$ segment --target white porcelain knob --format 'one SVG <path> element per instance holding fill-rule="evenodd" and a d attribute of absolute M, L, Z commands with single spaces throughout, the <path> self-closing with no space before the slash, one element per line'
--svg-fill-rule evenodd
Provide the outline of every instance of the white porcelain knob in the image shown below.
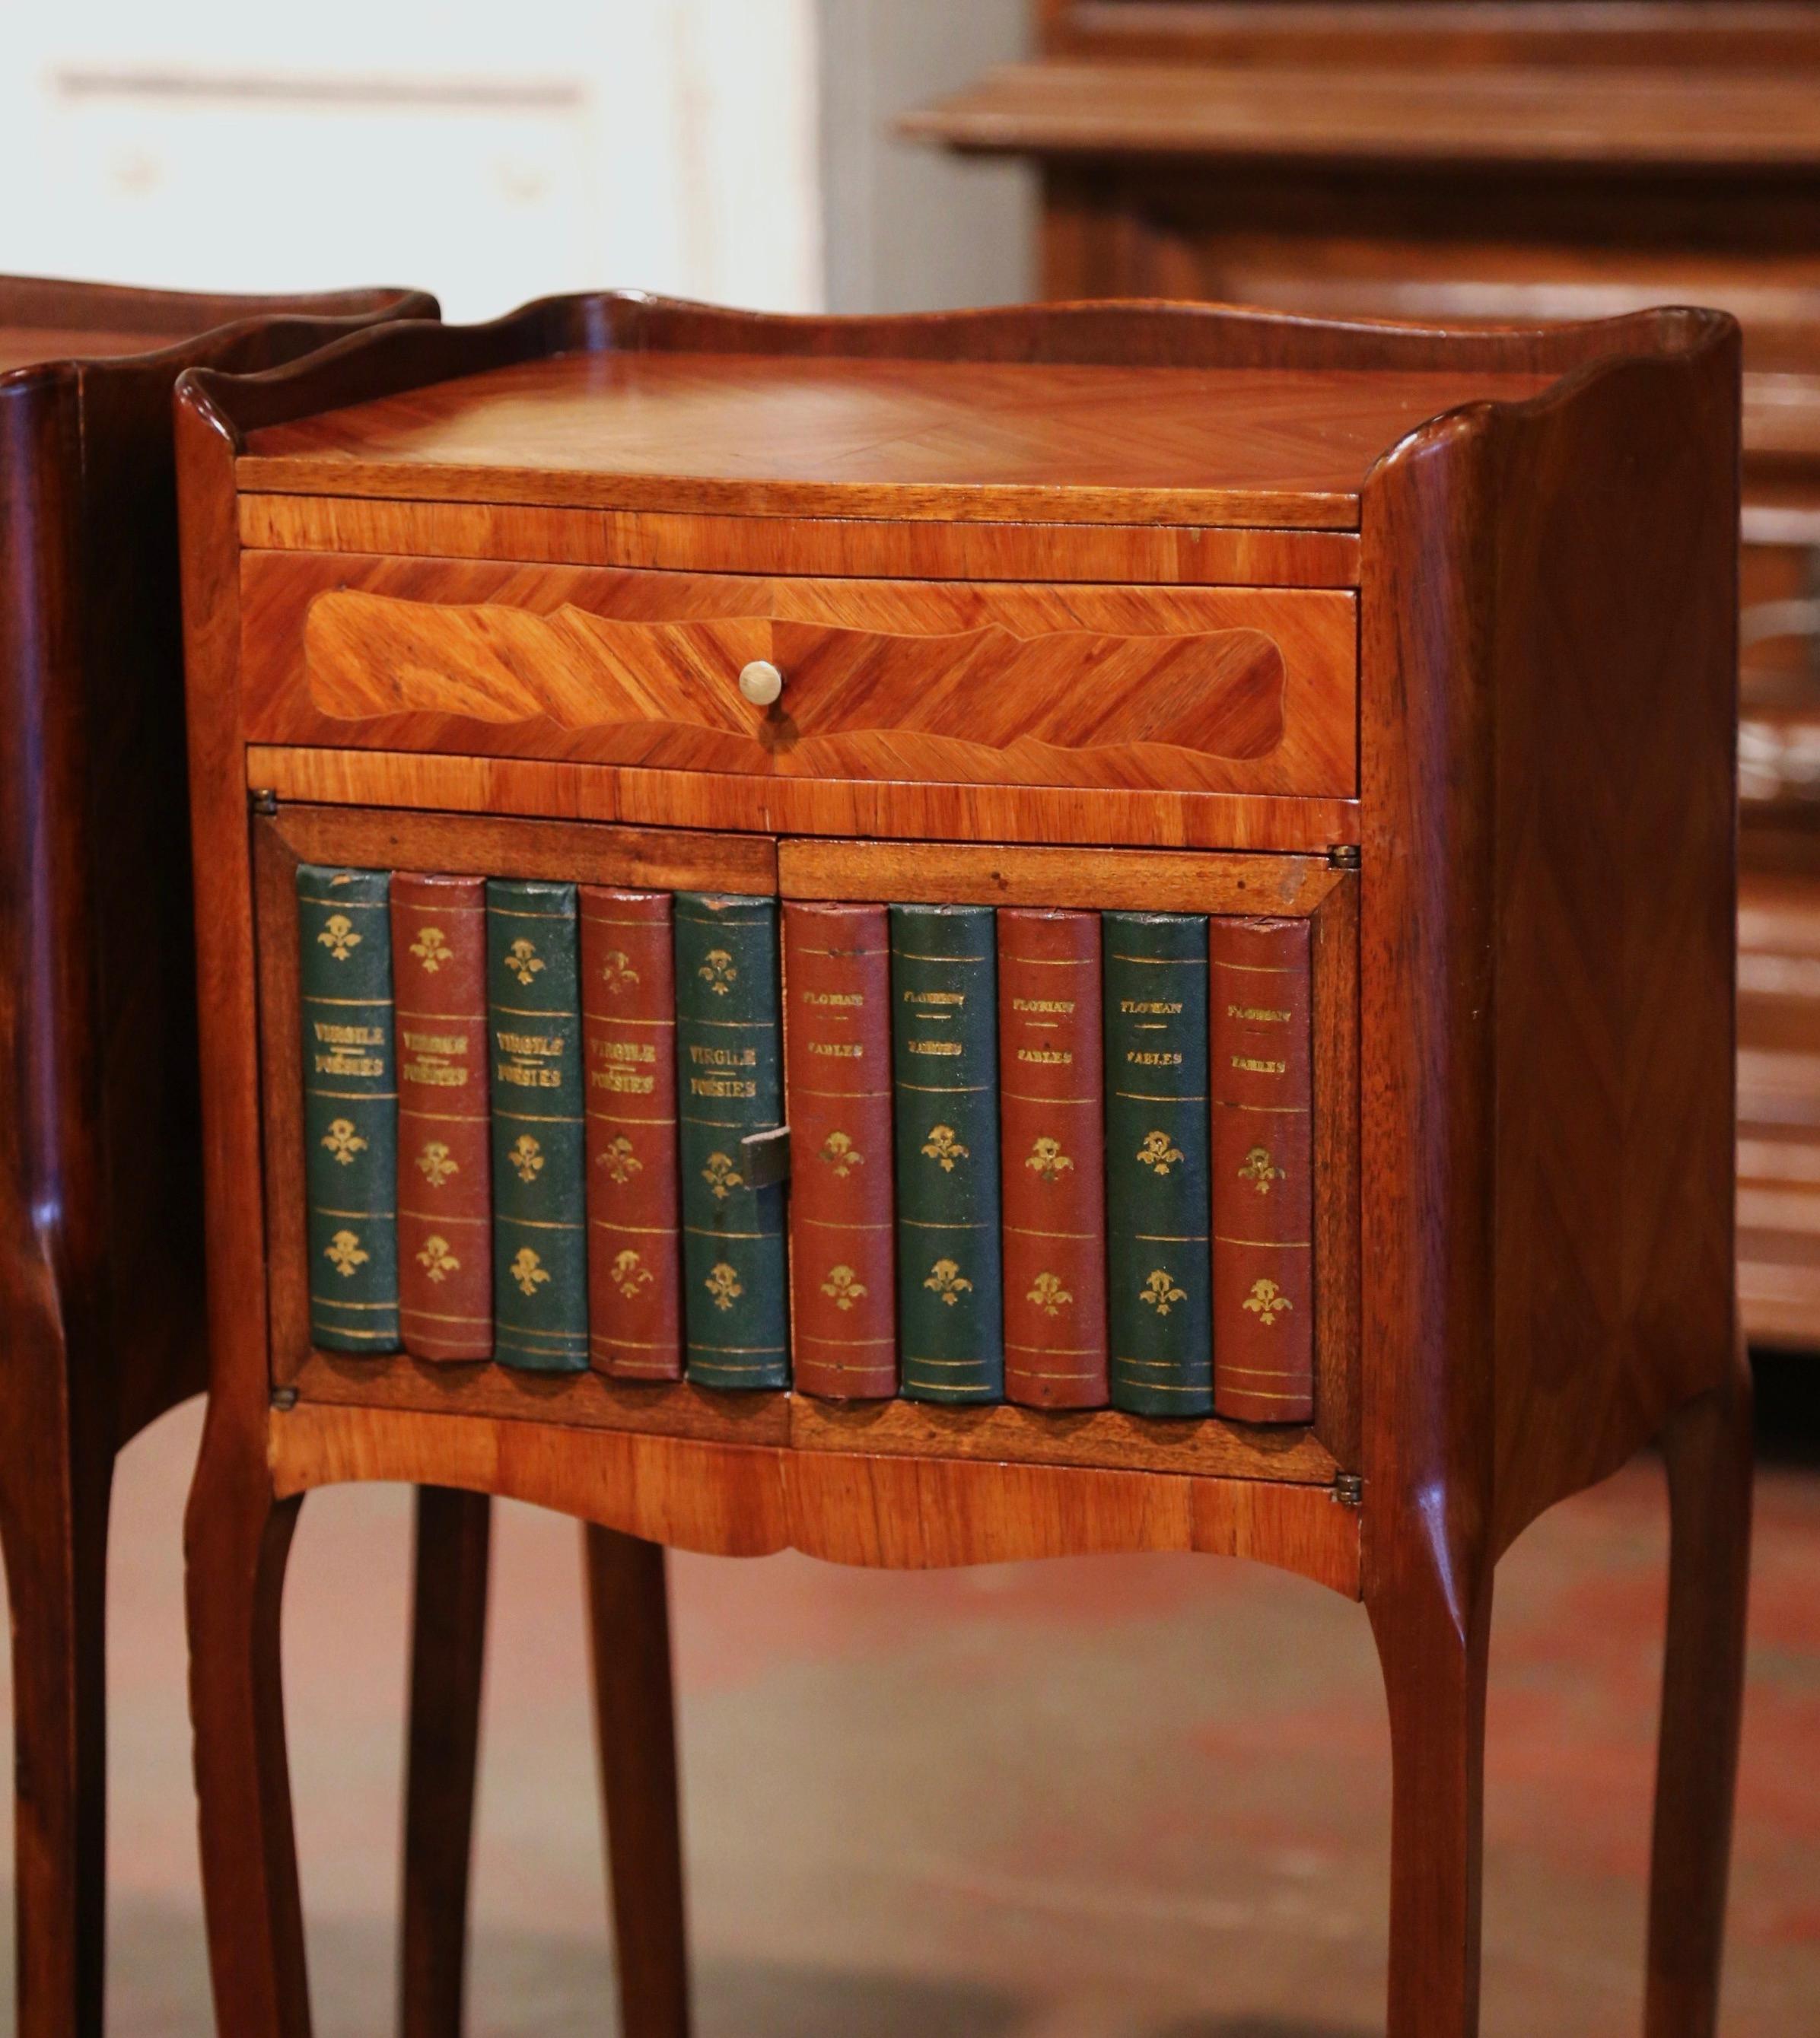
<path fill-rule="evenodd" d="M 738 676 L 738 688 L 744 699 L 753 705 L 767 708 L 777 702 L 783 688 L 783 675 L 775 665 L 765 660 L 754 660 L 744 665 Z"/>

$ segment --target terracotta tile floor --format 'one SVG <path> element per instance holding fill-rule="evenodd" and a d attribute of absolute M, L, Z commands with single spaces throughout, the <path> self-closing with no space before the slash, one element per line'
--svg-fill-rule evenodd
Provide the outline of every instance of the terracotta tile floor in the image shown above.
<path fill-rule="evenodd" d="M 1367 1629 L 1357 1610 L 1294 1578 L 1217 1559 L 1105 1559 L 932 1577 L 852 1574 L 790 1557 L 741 1564 L 682 1559 L 674 1568 L 695 1921 L 703 2038 L 1358 2038 L 1381 2028 L 1387 1737 Z M 1632 2038 L 1640 2027 L 1642 1890 L 1666 1536 L 1658 1468 L 1643 1462 L 1532 1531 L 1501 1572 L 1491 1735 L 1486 2031 L 1489 2038 Z M 584 1687 L 576 1531 L 558 1518 L 501 1510 L 477 1879 L 472 2029 L 511 2038 L 613 2029 Z M 291 1566 L 286 1645 L 294 1758 L 318 2029 L 327 2038 L 389 2032 L 408 1500 L 397 1488 L 319 1494 L 307 1505 Z M 123 1460 L 116 1518 L 111 2030 L 136 2038 L 202 2032 L 207 2016 L 182 1688 L 177 1524 L 199 1419 L 184 1410 L 138 1441 Z M 1727 2038 L 1799 2038 L 1820 2025 L 1820 1474 L 1779 1469 L 1764 1475 Z"/>

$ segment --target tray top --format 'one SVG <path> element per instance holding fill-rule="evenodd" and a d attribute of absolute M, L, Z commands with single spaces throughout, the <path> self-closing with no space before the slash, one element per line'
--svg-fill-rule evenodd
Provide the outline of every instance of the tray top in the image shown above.
<path fill-rule="evenodd" d="M 564 354 L 252 431 L 237 468 L 242 490 L 390 498 L 779 514 L 1356 528 L 1360 487 L 1373 462 L 1417 424 L 1465 402 L 1527 400 L 1556 378 L 1534 373 L 1092 366 L 631 352 Z"/>

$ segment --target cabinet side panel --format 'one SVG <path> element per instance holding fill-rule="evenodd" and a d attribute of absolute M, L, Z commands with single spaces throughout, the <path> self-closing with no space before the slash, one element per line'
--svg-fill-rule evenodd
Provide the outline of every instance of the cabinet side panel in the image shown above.
<path fill-rule="evenodd" d="M 1722 1379 L 1732 1350 L 1738 365 L 1735 341 L 1688 362 L 1626 364 L 1569 400 L 1503 425 L 1496 574 L 1497 1100 L 1496 1544 L 1500 1547 L 1551 1502 L 1614 1469 L 1678 1403 Z"/>

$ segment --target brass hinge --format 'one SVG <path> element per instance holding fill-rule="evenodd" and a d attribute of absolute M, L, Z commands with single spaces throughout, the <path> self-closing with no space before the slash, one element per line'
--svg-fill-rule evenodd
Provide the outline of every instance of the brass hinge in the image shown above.
<path fill-rule="evenodd" d="M 1332 1490 L 1332 1497 L 1336 1504 L 1356 1507 L 1362 1505 L 1363 1489 L 1363 1476 L 1356 1473 L 1340 1473 L 1336 1476 Z"/>
<path fill-rule="evenodd" d="M 1360 867 L 1361 853 L 1358 845 L 1335 845 L 1329 847 L 1328 859 L 1331 867 L 1356 871 Z"/>
<path fill-rule="evenodd" d="M 275 816 L 279 810 L 279 799 L 275 790 L 260 789 L 250 791 L 248 797 L 249 809 L 255 816 Z"/>

